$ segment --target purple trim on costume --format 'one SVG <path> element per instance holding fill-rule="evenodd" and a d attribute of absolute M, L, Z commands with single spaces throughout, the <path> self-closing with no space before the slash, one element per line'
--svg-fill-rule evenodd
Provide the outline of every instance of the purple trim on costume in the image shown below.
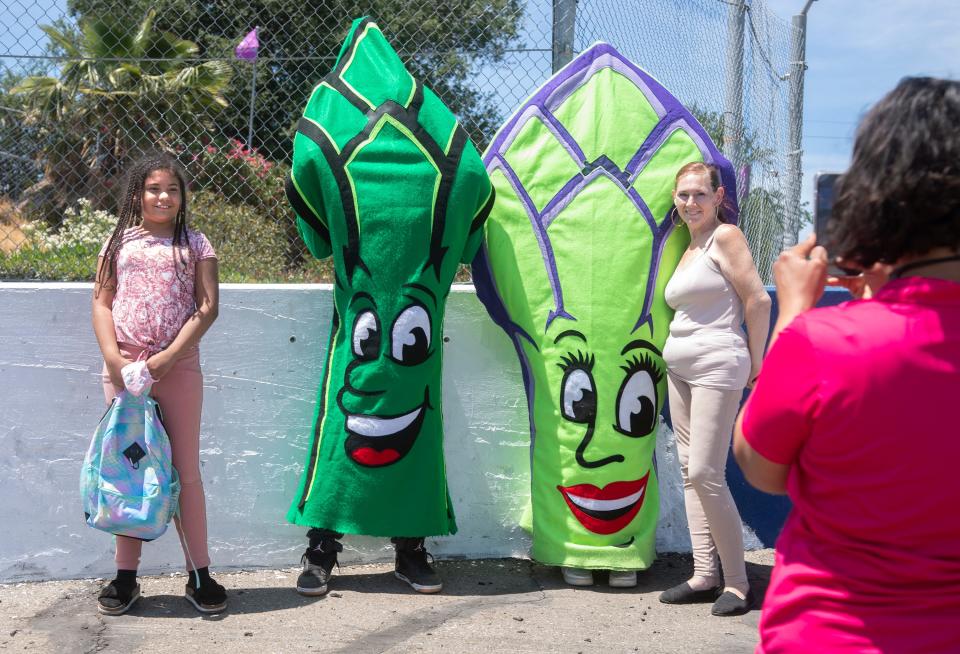
<path fill-rule="evenodd" d="M 654 233 L 653 251 L 651 255 L 651 264 L 646 285 L 643 308 L 637 322 L 631 332 L 635 332 L 643 325 L 649 323 L 652 337 L 654 324 L 652 318 L 651 307 L 656 280 L 664 247 L 675 227 L 670 219 L 670 215 L 668 211 L 667 218 Z"/>
<path fill-rule="evenodd" d="M 542 89 L 548 93 L 543 102 L 544 106 L 551 111 L 560 105 L 588 79 L 604 68 L 610 68 L 632 81 L 646 98 L 661 119 L 667 111 L 666 104 L 650 85 L 651 77 L 635 66 L 608 44 L 600 43 L 591 47 L 577 58 L 578 64 L 573 63 L 561 72 L 566 74 L 562 79 L 554 77 L 555 83 L 549 83 Z"/>
<path fill-rule="evenodd" d="M 521 339 L 526 339 L 535 349 L 539 349 L 532 337 L 511 320 L 506 310 L 505 304 L 493 280 L 492 272 L 489 265 L 486 243 L 483 242 L 471 265 L 477 297 L 485 307 L 492 319 L 510 338 L 518 355 L 525 392 L 528 403 L 528 418 L 531 442 L 531 458 L 533 450 L 532 446 L 536 438 L 536 428 L 533 417 L 533 405 L 535 392 L 530 364 L 522 345 Z"/>
<path fill-rule="evenodd" d="M 531 119 L 539 118 L 541 122 L 567 152 L 577 166 L 582 166 L 585 161 L 585 157 L 580 147 L 562 124 L 551 114 L 538 105 L 531 105 L 522 112 L 502 141 L 501 147 L 494 153 L 498 156 L 503 157 L 513 144 L 517 136 Z"/>
<path fill-rule="evenodd" d="M 531 198 L 504 157 L 500 154 L 496 154 L 487 165 L 488 174 L 497 169 L 500 169 L 521 201 L 525 208 L 543 257 L 556 308 L 551 314 L 564 314 L 563 296 L 553 251 L 545 227 L 540 220 L 540 216 Z M 553 318 L 548 317 L 547 327 Z"/>
<path fill-rule="evenodd" d="M 476 294 L 481 303 L 485 306 L 493 321 L 511 337 L 522 337 L 531 343 L 535 349 L 539 349 L 535 340 L 509 317 L 502 296 L 493 281 L 493 277 L 489 265 L 489 260 L 484 241 L 471 264 Z"/>
<path fill-rule="evenodd" d="M 602 157 L 614 168 L 613 172 L 605 166 L 599 165 L 591 170 L 586 176 L 577 176 L 568 181 L 561 190 L 545 207 L 541 219 L 546 229 L 557 217 L 579 194 L 581 190 L 601 175 L 605 176 L 613 181 L 627 196 L 645 219 L 655 236 L 657 231 L 654 218 L 639 193 L 630 186 L 624 184 L 624 173 L 620 171 L 606 157 Z"/>
<path fill-rule="evenodd" d="M 497 154 L 487 166 L 488 175 L 498 169 L 501 170 L 524 206 L 528 216 L 535 223 L 533 219 L 537 217 L 538 213 L 533 201 L 508 162 L 501 154 Z"/>
<path fill-rule="evenodd" d="M 544 119 L 544 124 L 548 129 L 560 142 L 563 147 L 570 153 L 577 165 L 582 166 L 586 161 L 585 155 L 579 145 L 563 124 L 559 121 L 553 113 L 537 107 L 537 112 L 540 117 Z"/>
<path fill-rule="evenodd" d="M 627 194 L 633 201 L 635 205 L 644 217 L 650 227 L 655 239 L 657 238 L 657 234 L 658 232 L 654 216 L 637 190 L 630 185 L 627 189 Z"/>
<path fill-rule="evenodd" d="M 556 310 L 551 310 L 548 315 L 548 317 L 545 324 L 544 333 L 548 330 L 551 324 L 556 318 L 560 317 L 574 321 L 578 320 L 562 308 L 562 307 Z"/>
<path fill-rule="evenodd" d="M 630 183 L 633 183 L 662 145 L 680 128 L 694 143 L 700 151 L 706 163 L 716 163 L 714 154 L 708 146 L 702 135 L 697 132 L 686 116 L 680 116 L 668 121 L 661 121 L 628 164 L 626 169 L 630 176 Z"/>
<path fill-rule="evenodd" d="M 625 191 L 651 228 L 653 237 L 651 263 L 645 291 L 644 305 L 634 330 L 652 321 L 650 309 L 663 249 L 673 229 L 669 213 L 659 224 L 632 183 L 662 145 L 676 129 L 683 129 L 696 145 L 706 163 L 715 163 L 720 169 L 721 181 L 727 190 L 727 214 L 734 223 L 739 213 L 736 190 L 736 177 L 731 165 L 722 155 L 693 115 L 657 81 L 607 44 L 601 43 L 589 48 L 536 91 L 525 104 L 523 110 L 513 116 L 496 135 L 484 158 L 489 173 L 498 168 L 502 170 L 526 209 L 543 255 L 556 307 L 548 316 L 546 327 L 557 317 L 573 318 L 564 310 L 559 277 L 553 252 L 546 229 L 557 216 L 585 186 L 601 174 L 606 175 Z M 622 172 L 603 154 L 595 162 L 586 162 L 582 149 L 551 112 L 597 72 L 608 67 L 631 79 L 661 118 Z M 585 163 L 581 174 L 568 181 L 546 205 L 542 213 L 538 213 L 531 199 L 502 155 L 512 144 L 519 130 L 534 116 L 540 118 L 544 125 L 574 159 Z"/>
<path fill-rule="evenodd" d="M 533 377 L 530 363 L 517 334 L 512 334 L 511 339 L 517 352 L 520 363 L 523 382 L 528 405 L 528 420 L 530 435 L 530 458 L 531 472 L 533 468 L 533 455 L 536 438 L 536 427 L 534 419 L 535 386 L 533 382 Z"/>

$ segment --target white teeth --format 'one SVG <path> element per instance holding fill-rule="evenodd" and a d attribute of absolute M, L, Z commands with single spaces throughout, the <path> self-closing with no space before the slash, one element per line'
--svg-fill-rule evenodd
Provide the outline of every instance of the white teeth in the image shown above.
<path fill-rule="evenodd" d="M 608 500 L 593 499 L 580 497 L 568 492 L 567 494 L 571 501 L 579 507 L 591 511 L 612 511 L 624 508 L 633 504 L 638 501 L 645 491 L 645 487 L 635 493 L 623 498 Z"/>
<path fill-rule="evenodd" d="M 409 413 L 391 418 L 384 418 L 368 415 L 347 415 L 346 428 L 352 432 L 367 437 L 382 437 L 391 436 L 408 427 L 421 414 L 422 406 Z"/>

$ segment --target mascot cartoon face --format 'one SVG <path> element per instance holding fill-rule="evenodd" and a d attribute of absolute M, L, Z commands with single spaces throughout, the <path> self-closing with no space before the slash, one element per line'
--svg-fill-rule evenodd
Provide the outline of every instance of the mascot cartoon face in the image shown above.
<path fill-rule="evenodd" d="M 719 164 L 725 185 L 733 189 L 733 172 L 694 117 L 658 83 L 609 46 L 601 43 L 588 49 L 541 87 L 502 127 L 484 157 L 498 199 L 487 222 L 483 247 L 473 267 L 478 294 L 495 320 L 511 336 L 519 356 L 527 394 L 532 440 L 532 522 L 534 558 L 548 564 L 642 570 L 652 562 L 658 506 L 657 482 L 653 459 L 660 414 L 666 394 L 666 371 L 661 352 L 672 315 L 664 300 L 664 288 L 689 240 L 686 229 L 675 227 L 670 215 L 675 172 L 686 162 L 703 160 Z"/>
<path fill-rule="evenodd" d="M 375 23 L 363 18 L 354 23 L 332 72 L 315 88 L 298 126 L 287 196 L 296 211 L 301 234 L 314 257 L 333 256 L 335 275 L 335 315 L 328 358 L 321 386 L 314 437 L 293 518 L 296 522 L 376 535 L 435 534 L 454 528 L 444 477 L 440 391 L 442 328 L 445 302 L 459 262 L 472 260 L 482 237 L 482 224 L 493 203 L 493 191 L 481 160 L 462 127 L 437 96 L 410 75 Z M 342 515 L 327 507 L 307 507 L 312 497 L 345 505 Z M 367 515 L 365 527 L 356 526 L 350 513 Z"/>

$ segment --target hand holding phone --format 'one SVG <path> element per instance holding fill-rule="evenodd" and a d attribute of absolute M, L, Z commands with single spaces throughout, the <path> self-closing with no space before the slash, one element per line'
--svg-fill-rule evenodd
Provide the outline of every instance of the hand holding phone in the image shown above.
<path fill-rule="evenodd" d="M 857 274 L 857 272 L 840 268 L 836 262 L 836 253 L 830 240 L 828 228 L 830 221 L 834 199 L 835 183 L 842 176 L 838 173 L 830 173 L 820 172 L 815 175 L 814 182 L 814 231 L 816 235 L 817 244 L 826 250 L 828 265 L 827 274 L 831 277 L 843 277 Z"/>

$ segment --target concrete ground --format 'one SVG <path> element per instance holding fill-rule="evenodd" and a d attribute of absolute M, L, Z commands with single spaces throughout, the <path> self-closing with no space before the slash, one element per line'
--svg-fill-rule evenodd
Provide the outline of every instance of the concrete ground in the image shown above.
<path fill-rule="evenodd" d="M 328 596 L 309 600 L 293 591 L 298 569 L 244 571 L 214 574 L 228 589 L 229 607 L 222 615 L 201 616 L 182 597 L 186 578 L 183 574 L 141 578 L 143 596 L 127 615 L 116 617 L 99 616 L 94 605 L 103 580 L 77 580 L 0 585 L 0 650 L 62 653 L 113 652 L 149 652 L 153 654 L 220 651 L 231 653 L 318 652 L 474 652 L 651 653 L 751 653 L 755 645 L 759 610 L 732 619 L 710 616 L 710 605 L 668 606 L 657 602 L 659 592 L 685 579 L 693 568 L 689 555 L 663 555 L 640 579 L 636 589 L 609 589 L 602 574 L 593 588 L 566 587 L 556 569 L 517 559 L 438 561 L 437 568 L 446 583 L 442 595 L 419 595 L 393 577 L 391 564 L 344 566 L 333 579 Z M 772 549 L 747 553 L 748 573 L 755 591 L 762 598 L 773 562 Z"/>

